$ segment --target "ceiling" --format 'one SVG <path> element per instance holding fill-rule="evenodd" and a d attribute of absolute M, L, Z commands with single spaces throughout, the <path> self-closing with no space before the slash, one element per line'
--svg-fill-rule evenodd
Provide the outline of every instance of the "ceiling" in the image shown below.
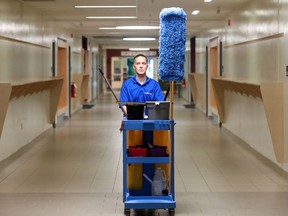
<path fill-rule="evenodd" d="M 105 47 L 141 47 L 158 48 L 158 40 L 151 42 L 129 42 L 121 40 L 124 37 L 159 37 L 159 29 L 153 30 L 101 30 L 97 28 L 102 27 L 131 26 L 148 25 L 159 26 L 159 14 L 163 8 L 174 7 L 178 7 L 183 8 L 187 15 L 186 30 L 186 37 L 189 38 L 194 36 L 199 37 L 211 37 L 216 35 L 211 33 L 217 31 L 217 29 L 223 29 L 230 14 L 234 12 L 245 5 L 250 0 L 213 0 L 209 3 L 205 3 L 204 0 L 20 0 L 26 5 L 33 8 L 42 13 L 45 19 L 57 22 L 66 29 L 75 35 L 83 35 L 89 37 L 93 37 Z M 106 6 L 108 5 L 137 6 L 133 8 L 103 9 L 96 8 L 92 9 L 83 9 L 75 8 L 74 5 L 97 5 Z M 86 19 L 87 16 L 134 16 L 137 18 L 129 19 Z M 191 15 L 191 12 L 196 9 L 200 10 L 199 14 L 195 16 Z"/>

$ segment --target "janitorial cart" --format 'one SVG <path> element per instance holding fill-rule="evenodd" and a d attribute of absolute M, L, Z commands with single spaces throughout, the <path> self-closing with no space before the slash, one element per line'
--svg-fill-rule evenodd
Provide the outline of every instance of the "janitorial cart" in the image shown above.
<path fill-rule="evenodd" d="M 148 119 L 140 120 L 129 119 L 129 108 L 127 114 L 128 119 L 123 120 L 123 191 L 124 213 L 129 216 L 131 209 L 167 209 L 173 215 L 176 207 L 174 184 L 174 120 L 169 120 L 169 116 L 165 119 L 149 119 L 149 109 L 148 107 Z M 156 101 L 155 108 L 151 108 L 150 117 L 152 112 L 160 112 L 163 116 L 163 112 L 169 112 L 169 102 L 163 102 L 159 104 Z M 159 183 L 159 173 L 160 169 L 162 173 L 162 178 Z M 151 104 L 146 104 L 146 106 L 151 106 Z M 158 175 L 158 179 L 155 179 L 156 175 Z"/>
<path fill-rule="evenodd" d="M 99 71 L 102 75 L 105 81 L 111 90 L 122 111 L 125 118 L 122 122 L 123 144 L 123 191 L 124 213 L 129 216 L 131 209 L 168 209 L 170 214 L 173 215 L 176 207 L 174 184 L 174 132 L 173 107 L 172 105 L 173 97 L 172 93 L 171 101 L 138 103 L 126 103 L 127 113 L 123 108 L 107 79 L 100 67 Z M 145 106 L 148 110 L 148 119 L 144 119 L 143 114 Z M 161 169 L 160 180 L 154 177 Z M 169 91 L 167 91 L 165 98 L 166 99 Z M 173 94 L 173 86 L 171 91 Z"/>

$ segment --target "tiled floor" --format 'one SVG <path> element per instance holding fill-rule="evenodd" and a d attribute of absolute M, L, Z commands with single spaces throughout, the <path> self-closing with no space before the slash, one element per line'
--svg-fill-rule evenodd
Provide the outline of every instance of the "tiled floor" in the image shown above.
<path fill-rule="evenodd" d="M 66 121 L 55 129 L 50 130 L 27 152 L 0 171 L 0 216 L 50 216 L 123 215 L 122 190 L 122 163 L 121 146 L 122 136 L 119 130 L 121 119 L 121 113 L 109 92 L 91 109 L 85 109 L 78 112 L 70 119 Z M 176 101 L 174 107 L 174 118 L 176 122 L 175 143 L 175 166 L 176 178 L 175 185 L 177 206 L 175 215 L 192 216 L 288 216 L 288 180 L 268 166 L 254 154 L 238 139 L 225 130 L 220 128 L 197 109 L 185 109 L 182 101 Z M 132 215 L 167 215 L 167 211 L 161 210 L 154 211 L 132 211 Z"/>

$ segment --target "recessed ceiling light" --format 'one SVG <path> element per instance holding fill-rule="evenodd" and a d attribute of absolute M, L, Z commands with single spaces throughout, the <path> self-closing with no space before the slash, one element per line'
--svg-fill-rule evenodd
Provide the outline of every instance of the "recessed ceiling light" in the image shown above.
<path fill-rule="evenodd" d="M 197 15 L 200 11 L 199 10 L 195 10 L 190 14 L 195 15 Z"/>
<path fill-rule="evenodd" d="M 134 19 L 138 17 L 133 16 L 88 16 L 85 18 L 90 19 Z"/>
<path fill-rule="evenodd" d="M 151 49 L 149 48 L 129 48 L 130 51 L 148 51 Z"/>
<path fill-rule="evenodd" d="M 204 0 L 204 2 L 212 2 L 212 0 Z"/>
<path fill-rule="evenodd" d="M 130 29 L 135 30 L 141 30 L 156 29 L 160 29 L 160 27 L 158 26 L 117 26 L 116 29 L 119 29 L 132 30 Z"/>
<path fill-rule="evenodd" d="M 136 6 L 95 6 L 89 5 L 91 6 L 87 5 L 78 5 L 74 7 L 77 8 L 85 8 L 83 9 L 92 8 L 136 8 Z"/>
<path fill-rule="evenodd" d="M 138 37 L 131 38 L 133 37 L 129 38 L 123 38 L 123 40 L 128 41 L 152 41 L 156 40 L 156 38 L 146 37 L 140 37 L 142 38 Z"/>

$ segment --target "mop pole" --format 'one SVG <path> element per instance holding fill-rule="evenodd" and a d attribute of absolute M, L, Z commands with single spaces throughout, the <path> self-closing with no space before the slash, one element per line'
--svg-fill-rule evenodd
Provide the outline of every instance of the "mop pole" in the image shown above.
<path fill-rule="evenodd" d="M 170 97 L 170 103 L 169 101 L 170 110 L 169 117 L 170 115 L 170 120 L 173 120 L 173 108 L 174 94 L 174 81 L 170 81 L 170 90 L 171 88 Z"/>

